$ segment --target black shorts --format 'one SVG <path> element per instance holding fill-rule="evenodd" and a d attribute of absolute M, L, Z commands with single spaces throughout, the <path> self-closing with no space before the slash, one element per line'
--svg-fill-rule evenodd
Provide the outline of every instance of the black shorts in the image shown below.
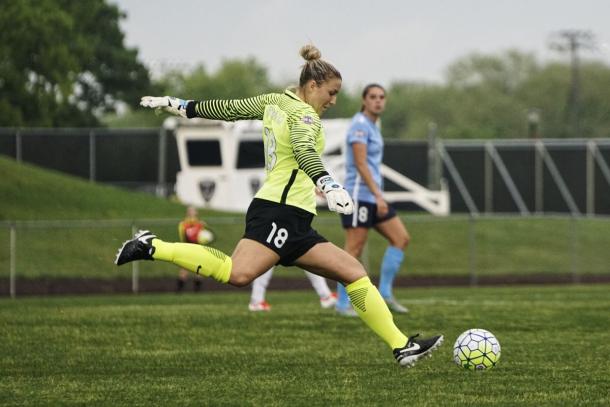
<path fill-rule="evenodd" d="M 247 211 L 245 232 L 243 237 L 259 242 L 277 253 L 280 257 L 278 264 L 286 266 L 293 265 L 295 261 L 315 245 L 319 243 L 328 242 L 325 238 L 318 234 L 311 226 L 314 215 L 308 211 L 292 206 L 255 198 L 251 203 Z"/>
<path fill-rule="evenodd" d="M 377 204 L 363 201 L 357 201 L 354 205 L 354 212 L 350 215 L 341 215 L 342 223 L 344 229 L 359 227 L 371 228 L 380 223 L 390 219 L 396 216 L 396 210 L 388 203 L 388 212 L 382 217 L 377 217 Z"/>

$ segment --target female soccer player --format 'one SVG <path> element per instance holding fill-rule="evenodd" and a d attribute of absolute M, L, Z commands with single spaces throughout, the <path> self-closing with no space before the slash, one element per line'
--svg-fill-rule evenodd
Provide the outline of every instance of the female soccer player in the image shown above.
<path fill-rule="evenodd" d="M 247 210 L 245 232 L 230 257 L 213 248 L 185 243 L 170 243 L 159 239 L 149 231 L 140 231 L 119 249 L 115 263 L 121 265 L 131 261 L 144 259 L 168 261 L 199 274 L 237 286 L 244 286 L 276 264 L 294 265 L 343 284 L 360 318 L 390 346 L 396 359 L 401 366 L 409 366 L 440 345 L 443 339 L 441 335 L 419 340 L 417 335 L 407 338 L 395 325 L 390 311 L 358 260 L 322 237 L 310 226 L 315 214 L 315 186 L 325 195 L 330 210 L 350 215 L 354 207 L 348 192 L 332 178 L 325 169 L 320 158 L 324 145 L 324 133 L 319 116 L 335 103 L 342 81 L 341 73 L 332 65 L 321 59 L 320 51 L 312 44 L 301 48 L 300 54 L 306 61 L 302 68 L 298 87 L 294 91 L 288 90 L 281 94 L 267 94 L 239 100 L 219 100 L 191 101 L 167 96 L 142 98 L 141 106 L 160 109 L 188 118 L 198 117 L 229 121 L 244 119 L 262 119 L 267 178 Z"/>
<path fill-rule="evenodd" d="M 396 301 L 392 293 L 393 280 L 400 269 L 404 256 L 404 251 L 410 240 L 409 234 L 393 208 L 383 199 L 383 179 L 381 173 L 383 150 L 383 139 L 377 123 L 386 103 L 384 87 L 377 84 L 369 84 L 363 90 L 361 111 L 354 116 L 347 134 L 346 165 L 346 177 L 345 188 L 350 193 L 355 205 L 353 213 L 341 215 L 342 223 L 346 233 L 345 250 L 356 258 L 360 257 L 367 240 L 369 229 L 373 228 L 388 240 L 389 245 L 384 254 L 380 272 L 379 291 L 390 309 L 399 313 L 407 313 L 408 309 Z M 339 283 L 337 288 L 338 298 L 336 309 L 338 313 L 349 316 L 354 314 L 344 287 Z"/>

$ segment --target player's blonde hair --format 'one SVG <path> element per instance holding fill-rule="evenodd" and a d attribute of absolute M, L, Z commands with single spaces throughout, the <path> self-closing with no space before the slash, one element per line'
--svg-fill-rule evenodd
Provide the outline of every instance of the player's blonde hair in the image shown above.
<path fill-rule="evenodd" d="M 330 79 L 335 78 L 342 79 L 340 72 L 330 63 L 322 59 L 320 50 L 312 44 L 307 44 L 300 49 L 300 54 L 306 61 L 302 68 L 299 82 L 299 86 L 302 87 L 309 81 L 313 79 L 318 85 Z"/>

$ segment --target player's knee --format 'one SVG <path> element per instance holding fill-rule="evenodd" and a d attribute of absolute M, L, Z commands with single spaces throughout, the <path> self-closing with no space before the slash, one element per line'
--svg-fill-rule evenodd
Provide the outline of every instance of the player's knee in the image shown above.
<path fill-rule="evenodd" d="M 347 245 L 346 250 L 349 253 L 354 257 L 359 258 L 361 255 L 366 242 L 366 240 L 362 240 L 362 241 L 351 242 Z"/>
<path fill-rule="evenodd" d="M 397 247 L 403 250 L 407 248 L 411 241 L 411 238 L 408 232 L 404 234 L 401 234 L 392 238 L 390 244 L 395 247 Z"/>
<path fill-rule="evenodd" d="M 230 280 L 230 284 L 235 286 L 238 287 L 244 287 L 250 284 L 253 280 L 252 276 L 243 273 L 235 272 L 235 270 L 231 273 Z"/>

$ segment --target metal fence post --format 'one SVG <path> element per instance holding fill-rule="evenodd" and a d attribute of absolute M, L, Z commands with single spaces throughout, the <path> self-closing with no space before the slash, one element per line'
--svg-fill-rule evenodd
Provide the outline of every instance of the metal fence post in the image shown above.
<path fill-rule="evenodd" d="M 15 158 L 18 163 L 22 163 L 22 142 L 21 131 L 17 130 L 15 134 Z"/>
<path fill-rule="evenodd" d="M 493 170 L 491 152 L 492 145 L 490 141 L 486 142 L 483 150 L 484 158 L 484 202 L 485 208 L 484 210 L 487 214 L 493 212 Z"/>
<path fill-rule="evenodd" d="M 14 223 L 10 227 L 9 250 L 9 290 L 11 298 L 16 298 L 16 227 Z"/>
<path fill-rule="evenodd" d="M 159 131 L 158 162 L 158 176 L 156 192 L 157 196 L 164 197 L 167 195 L 166 186 L 166 149 L 167 129 L 162 125 Z"/>
<path fill-rule="evenodd" d="M 595 156 L 596 152 L 595 143 L 592 139 L 587 141 L 586 156 L 586 208 L 587 216 L 594 216 L 595 212 Z"/>
<path fill-rule="evenodd" d="M 544 174 L 543 169 L 543 162 L 544 158 L 543 156 L 546 152 L 545 150 L 538 148 L 538 145 L 542 143 L 542 142 L 538 140 L 535 145 L 534 152 L 535 150 L 535 164 L 534 168 L 535 174 L 534 173 L 535 181 L 535 213 L 540 214 L 544 212 L 544 182 L 543 178 Z"/>
<path fill-rule="evenodd" d="M 89 181 L 94 182 L 96 178 L 96 151 L 95 134 L 92 129 L 89 134 Z"/>
<path fill-rule="evenodd" d="M 570 225 L 570 242 L 571 264 L 571 270 L 573 283 L 580 283 L 580 272 L 578 263 L 578 227 L 577 223 L 579 218 L 575 216 L 571 216 Z"/>
<path fill-rule="evenodd" d="M 132 264 L 132 292 L 136 294 L 139 292 L 139 262 L 137 261 L 133 261 Z M 132 223 L 132 235 L 135 235 L 137 231 L 136 225 Z"/>
<path fill-rule="evenodd" d="M 470 286 L 478 286 L 477 264 L 477 256 L 476 233 L 476 220 L 474 216 L 469 216 L 469 262 Z"/>
<path fill-rule="evenodd" d="M 437 140 L 436 136 L 437 130 L 437 124 L 433 122 L 428 123 L 428 153 L 427 151 L 428 159 L 428 189 L 435 190 L 440 190 L 440 184 L 441 172 L 439 154 L 437 147 Z"/>

